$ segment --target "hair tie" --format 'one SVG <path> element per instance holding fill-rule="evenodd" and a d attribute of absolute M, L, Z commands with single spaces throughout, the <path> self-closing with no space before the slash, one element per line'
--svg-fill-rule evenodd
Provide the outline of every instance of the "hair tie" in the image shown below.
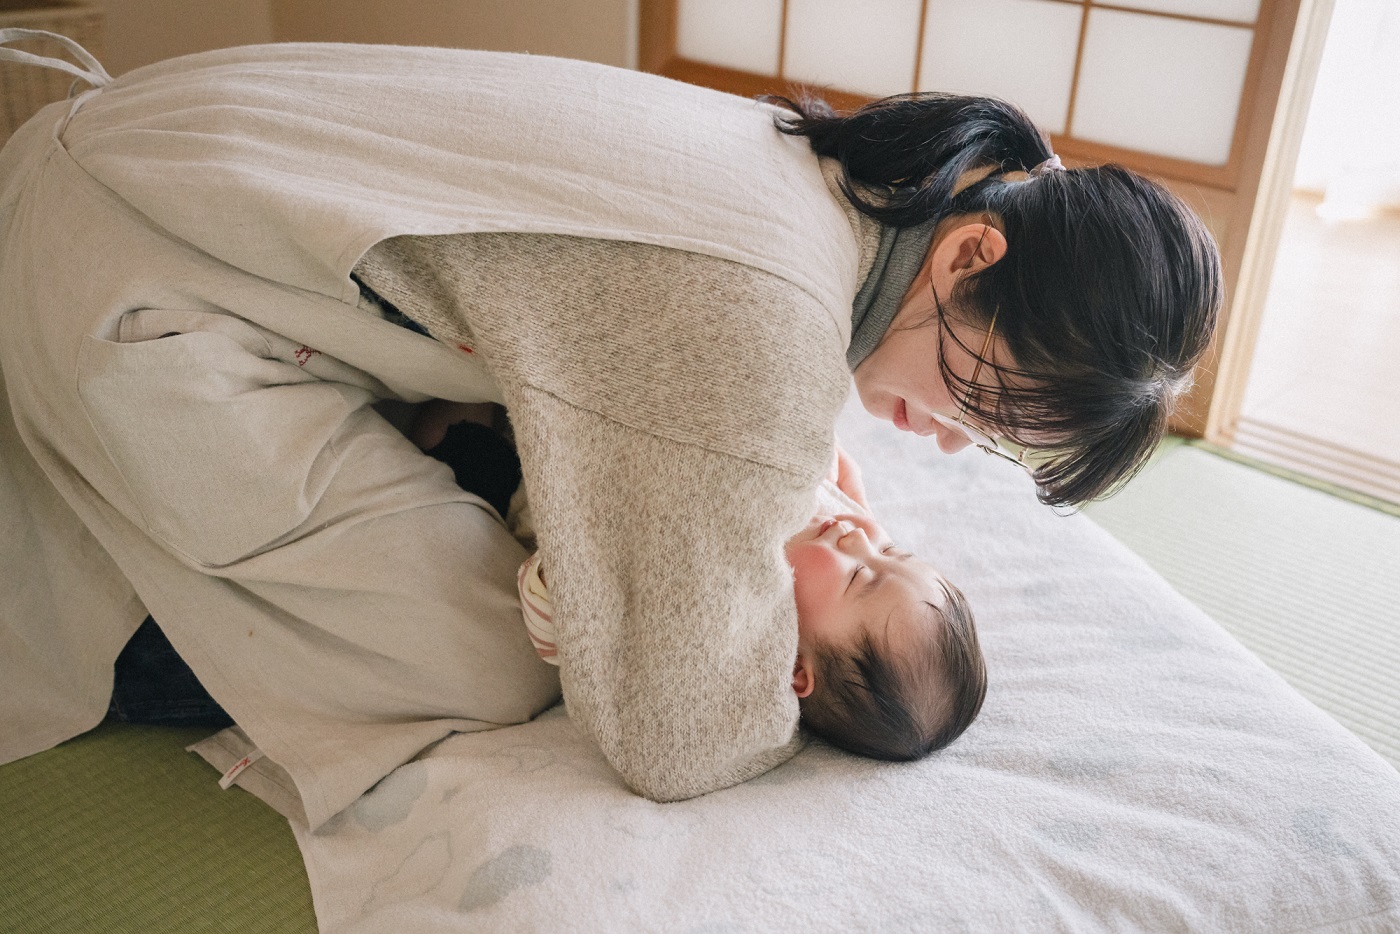
<path fill-rule="evenodd" d="M 1058 155 L 1053 153 L 1050 157 L 1029 170 L 1028 175 L 1033 178 L 1041 177 L 1052 172 L 1066 171 Z"/>

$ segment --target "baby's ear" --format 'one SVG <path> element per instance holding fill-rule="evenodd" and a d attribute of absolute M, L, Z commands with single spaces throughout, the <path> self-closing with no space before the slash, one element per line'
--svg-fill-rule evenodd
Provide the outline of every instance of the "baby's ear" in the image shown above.
<path fill-rule="evenodd" d="M 815 679 L 813 670 L 803 653 L 799 650 L 793 672 L 792 686 L 798 698 L 805 698 L 811 694 L 815 686 Z"/>

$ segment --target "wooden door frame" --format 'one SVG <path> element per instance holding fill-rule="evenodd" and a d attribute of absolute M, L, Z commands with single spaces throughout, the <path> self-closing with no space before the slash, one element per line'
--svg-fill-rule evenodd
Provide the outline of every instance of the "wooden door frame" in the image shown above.
<path fill-rule="evenodd" d="M 1217 375 L 1204 432 L 1206 440 L 1228 446 L 1233 440 L 1245 394 L 1275 260 L 1291 196 L 1296 165 L 1335 0 L 1302 0 L 1292 37 L 1249 223 L 1229 315 L 1229 324 L 1219 340 Z"/>

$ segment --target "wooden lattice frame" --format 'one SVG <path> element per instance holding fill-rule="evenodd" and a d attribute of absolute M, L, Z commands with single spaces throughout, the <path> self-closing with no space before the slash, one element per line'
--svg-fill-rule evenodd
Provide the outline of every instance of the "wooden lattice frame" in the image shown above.
<path fill-rule="evenodd" d="M 1071 129 L 1089 7 L 1252 29 L 1254 34 L 1228 159 L 1224 165 L 1211 165 L 1132 150 L 1074 137 L 1072 133 L 1053 135 L 1052 144 L 1068 165 L 1117 162 L 1161 180 L 1189 202 L 1200 213 L 1220 241 L 1228 297 L 1226 314 L 1215 344 L 1199 372 L 1196 387 L 1172 425 L 1177 432 L 1197 437 L 1204 433 L 1217 378 L 1217 350 L 1234 317 L 1229 312 L 1239 278 L 1259 186 L 1301 0 L 1262 0 L 1254 23 L 1142 10 L 1097 0 L 1043 0 L 1084 6 L 1066 126 Z M 778 75 L 761 75 L 684 59 L 677 54 L 677 0 L 640 0 L 638 64 L 642 70 L 747 96 L 769 93 L 791 93 L 795 88 L 782 76 L 789 0 L 783 0 Z M 822 95 L 836 107 L 852 108 L 871 98 L 825 88 Z M 922 36 L 929 2 L 922 0 L 919 31 Z M 917 88 L 922 63 L 916 58 L 913 86 Z M 920 41 L 915 56 L 923 52 Z M 1240 374 L 1227 374 L 1234 381 Z"/>

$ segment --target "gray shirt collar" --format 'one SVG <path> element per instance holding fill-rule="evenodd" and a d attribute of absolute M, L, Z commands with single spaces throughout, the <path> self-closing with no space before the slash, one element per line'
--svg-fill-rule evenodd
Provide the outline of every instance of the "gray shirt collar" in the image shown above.
<path fill-rule="evenodd" d="M 874 260 L 863 284 L 854 298 L 852 316 L 852 335 L 847 352 L 847 366 L 853 371 L 878 345 L 896 314 L 903 299 L 925 261 L 932 241 L 936 221 L 932 220 L 913 227 L 897 228 L 881 225 L 879 245 Z"/>

